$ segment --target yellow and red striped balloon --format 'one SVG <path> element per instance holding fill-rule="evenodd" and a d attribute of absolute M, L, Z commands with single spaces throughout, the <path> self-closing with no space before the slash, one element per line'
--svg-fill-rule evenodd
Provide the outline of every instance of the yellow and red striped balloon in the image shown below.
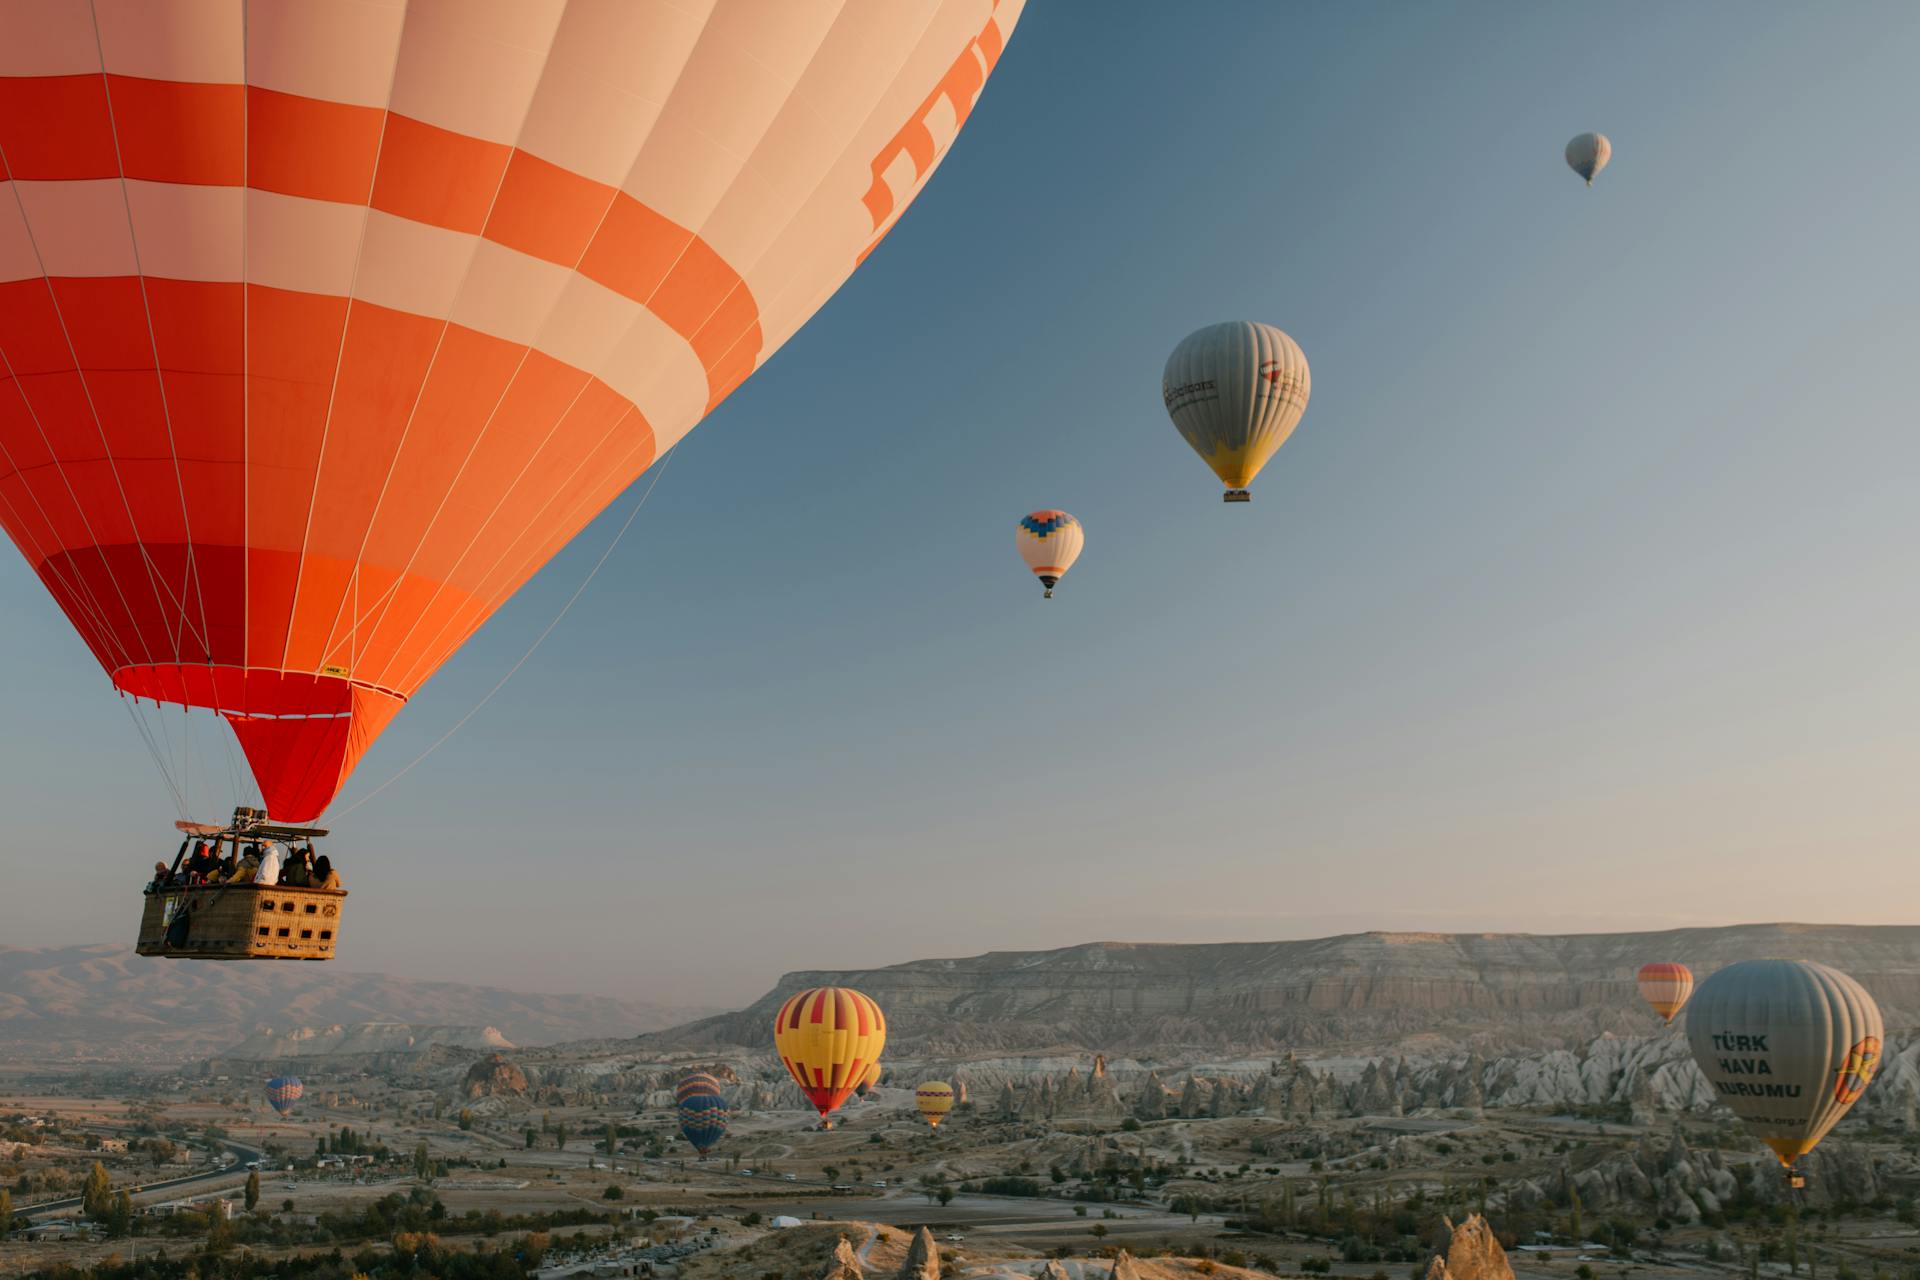
<path fill-rule="evenodd" d="M 1668 1023 L 1686 1004 L 1694 988 L 1694 979 L 1689 968 L 1683 964 L 1668 962 L 1657 962 L 1644 965 L 1638 972 L 1637 982 L 1641 997 Z"/>
<path fill-rule="evenodd" d="M 774 1019 L 774 1047 L 793 1080 L 830 1127 L 830 1114 L 842 1105 L 879 1059 L 886 1040 L 885 1018 L 877 1004 L 869 997 L 848 987 L 819 987 L 800 992 L 784 1002 Z"/>
<path fill-rule="evenodd" d="M 955 1091 L 948 1082 L 935 1080 L 921 1083 L 916 1090 L 916 1107 L 932 1128 L 937 1128 L 955 1104 Z"/>

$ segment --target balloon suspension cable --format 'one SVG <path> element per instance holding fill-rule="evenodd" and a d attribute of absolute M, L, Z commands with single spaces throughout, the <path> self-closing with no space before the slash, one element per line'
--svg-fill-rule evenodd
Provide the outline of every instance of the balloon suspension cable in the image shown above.
<path fill-rule="evenodd" d="M 367 794 L 359 798 L 337 816 L 344 819 L 398 781 L 441 747 L 488 704 L 529 660 L 582 596 L 623 539 L 658 484 L 673 456 L 677 443 L 662 458 L 649 483 L 619 529 L 586 576 L 554 617 L 523 654 L 476 704 L 422 752 Z"/>
<path fill-rule="evenodd" d="M 172 798 L 177 812 L 183 820 L 188 817 L 185 799 L 175 781 L 170 763 L 153 736 L 152 731 L 137 706 L 137 696 L 131 698 L 123 692 L 121 699 L 137 732 L 155 763 Z"/>

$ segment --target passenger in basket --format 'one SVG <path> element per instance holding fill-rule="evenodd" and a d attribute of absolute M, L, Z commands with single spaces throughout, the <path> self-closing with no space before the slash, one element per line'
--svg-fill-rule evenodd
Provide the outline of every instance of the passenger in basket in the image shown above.
<path fill-rule="evenodd" d="M 245 884 L 252 883 L 259 870 L 261 863 L 260 851 L 257 845 L 249 844 L 245 849 L 242 858 L 225 882 L 233 884 Z"/>
<path fill-rule="evenodd" d="M 170 879 L 170 873 L 168 865 L 163 861 L 157 861 L 154 865 L 154 876 L 148 888 L 155 891 L 165 888 Z"/>
<path fill-rule="evenodd" d="M 218 865 L 218 861 L 210 851 L 206 842 L 202 841 L 197 844 L 194 852 L 182 869 L 187 884 L 203 884 L 211 873 Z"/>
<path fill-rule="evenodd" d="M 316 860 L 314 866 L 314 888 L 336 890 L 342 888 L 340 875 L 332 869 L 328 856 L 320 855 Z"/>
<path fill-rule="evenodd" d="M 281 884 L 296 887 L 310 887 L 313 883 L 313 861 L 314 857 L 311 845 L 294 853 L 284 868 L 281 878 Z"/>
<path fill-rule="evenodd" d="M 284 859 L 283 851 L 278 844 L 269 843 L 261 857 L 258 869 L 253 879 L 254 884 L 265 885 L 278 885 L 281 880 L 281 870 Z"/>
<path fill-rule="evenodd" d="M 225 856 L 221 857 L 214 867 L 210 869 L 206 877 L 206 884 L 216 884 L 228 882 L 235 873 L 236 863 L 234 850 L 230 849 Z"/>

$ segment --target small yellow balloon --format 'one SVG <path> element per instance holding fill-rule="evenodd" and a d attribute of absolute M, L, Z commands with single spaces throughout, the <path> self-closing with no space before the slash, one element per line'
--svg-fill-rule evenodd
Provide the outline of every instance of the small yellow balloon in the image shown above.
<path fill-rule="evenodd" d="M 931 1127 L 937 1128 L 955 1104 L 955 1092 L 952 1086 L 944 1081 L 928 1081 L 920 1084 L 916 1090 L 916 1106 Z"/>

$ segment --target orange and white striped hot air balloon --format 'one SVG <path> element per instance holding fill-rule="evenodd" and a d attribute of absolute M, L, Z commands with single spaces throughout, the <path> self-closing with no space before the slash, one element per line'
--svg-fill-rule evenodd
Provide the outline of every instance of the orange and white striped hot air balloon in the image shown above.
<path fill-rule="evenodd" d="M 801 1091 L 831 1128 L 831 1113 L 842 1105 L 879 1059 L 886 1040 L 885 1018 L 877 1004 L 865 995 L 848 987 L 819 987 L 800 992 L 782 1003 L 774 1023 L 774 1044 L 776 1052 Z"/>
<path fill-rule="evenodd" d="M 8 0 L 0 5 L 0 522 L 123 696 L 210 711 L 230 723 L 274 820 L 304 823 L 325 810 L 367 748 L 420 686 L 536 571 L 798 330 L 895 226 L 967 121 L 1023 9 L 1023 0 Z"/>
<path fill-rule="evenodd" d="M 1668 962 L 1647 963 L 1638 971 L 1637 982 L 1641 997 L 1669 1024 L 1675 1016 L 1686 1004 L 1693 990 L 1694 980 L 1689 968 L 1683 964 Z"/>
<path fill-rule="evenodd" d="M 932 1128 L 937 1128 L 955 1104 L 955 1091 L 948 1082 L 935 1080 L 923 1082 L 916 1088 L 916 1107 Z"/>

